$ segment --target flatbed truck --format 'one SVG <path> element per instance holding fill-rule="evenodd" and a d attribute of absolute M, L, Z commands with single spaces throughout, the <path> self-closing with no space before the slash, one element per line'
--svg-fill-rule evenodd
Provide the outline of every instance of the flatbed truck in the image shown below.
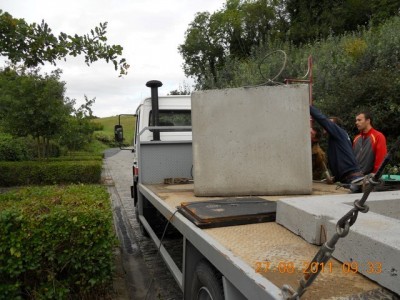
<path fill-rule="evenodd" d="M 136 112 L 136 123 L 134 147 L 132 198 L 135 203 L 137 219 L 141 226 L 142 233 L 152 239 L 157 246 L 162 257 L 182 291 L 184 299 L 289 299 L 282 286 L 297 288 L 301 279 L 310 271 L 310 263 L 321 246 L 311 244 L 298 235 L 276 222 L 256 222 L 232 224 L 211 228 L 198 226 L 181 211 L 182 203 L 189 207 L 194 203 L 205 203 L 209 201 L 211 206 L 218 205 L 218 200 L 227 201 L 227 197 L 195 197 L 192 175 L 193 171 L 192 140 L 190 122 L 190 96 L 180 96 L 158 97 L 157 88 L 162 84 L 157 81 L 150 81 L 147 85 L 152 88 L 152 98 L 145 99 Z M 351 264 L 332 258 L 320 267 L 319 277 L 307 290 L 301 298 L 306 299 L 399 299 L 397 294 L 355 271 Z M 312 182 L 312 194 L 307 197 L 326 195 L 341 195 L 348 194 L 347 190 L 319 182 Z M 279 201 L 287 197 L 293 198 L 297 195 L 257 196 L 258 200 Z M 173 240 L 174 247 L 169 247 L 168 239 Z M 397 279 L 400 287 L 400 273 Z M 395 197 L 400 197 L 396 191 Z"/>

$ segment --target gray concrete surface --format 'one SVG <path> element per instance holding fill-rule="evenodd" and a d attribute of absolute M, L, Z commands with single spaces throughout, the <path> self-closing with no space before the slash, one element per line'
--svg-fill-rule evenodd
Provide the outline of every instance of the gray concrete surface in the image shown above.
<path fill-rule="evenodd" d="M 284 86 L 267 86 L 252 88 L 241 88 L 193 92 L 192 97 L 193 154 L 194 174 L 194 190 L 196 196 L 224 196 L 257 195 L 310 194 L 312 187 L 311 156 L 309 122 L 308 85 L 286 85 Z"/>
<path fill-rule="evenodd" d="M 133 156 L 130 151 L 119 151 L 119 149 L 110 149 L 105 152 L 103 181 L 108 187 L 111 197 L 113 205 L 114 218 L 116 229 L 121 245 L 122 264 L 123 269 L 126 274 L 127 288 L 130 299 L 157 299 L 174 300 L 182 299 L 182 293 L 163 261 L 157 253 L 157 249 L 152 240 L 141 235 L 138 224 L 135 217 L 135 208 L 130 193 L 130 187 L 132 184 L 132 162 Z M 182 241 L 170 241 L 179 247 Z"/>
<path fill-rule="evenodd" d="M 367 214 L 359 213 L 356 223 L 352 226 L 347 237 L 339 239 L 332 256 L 343 262 L 352 262 L 357 264 L 359 272 L 398 294 L 400 293 L 400 191 L 392 191 L 388 192 L 372 192 L 365 204 L 372 207 Z M 361 194 L 345 194 L 343 195 L 319 196 L 285 199 L 278 201 L 276 222 L 282 225 L 311 243 L 319 245 L 331 238 L 336 231 L 336 222 L 353 208 L 353 202 L 361 198 Z"/>

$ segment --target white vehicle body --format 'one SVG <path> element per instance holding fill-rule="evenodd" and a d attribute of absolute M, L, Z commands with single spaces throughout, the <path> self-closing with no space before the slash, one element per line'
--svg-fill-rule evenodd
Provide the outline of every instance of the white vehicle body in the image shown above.
<path fill-rule="evenodd" d="M 177 95 L 173 96 L 159 96 L 159 109 L 160 113 L 177 113 L 181 112 L 190 115 L 191 104 L 191 100 L 190 95 Z M 152 108 L 151 98 L 146 98 L 138 107 L 136 111 L 136 128 L 139 128 L 139 132 L 144 128 L 152 126 L 151 122 L 151 118 Z M 161 141 L 169 141 L 192 140 L 192 132 L 180 132 L 161 132 Z M 149 130 L 147 130 L 141 134 L 141 141 L 149 141 L 153 140 L 153 133 Z M 190 126 L 190 124 L 181 123 L 173 124 L 165 123 L 167 122 L 158 124 L 161 126 Z"/>

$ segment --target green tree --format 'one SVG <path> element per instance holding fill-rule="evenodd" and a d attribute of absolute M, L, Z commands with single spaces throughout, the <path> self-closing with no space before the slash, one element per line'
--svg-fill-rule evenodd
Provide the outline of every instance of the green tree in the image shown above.
<path fill-rule="evenodd" d="M 60 70 L 55 71 L 50 74 L 43 75 L 39 74 L 39 70 L 15 69 L 8 67 L 0 71 L 0 114 L 3 130 L 15 136 L 31 136 L 36 140 L 38 157 L 47 156 L 50 145 L 50 140 L 60 133 L 64 125 L 73 109 L 71 103 L 64 102 L 65 83 L 60 81 Z"/>
<path fill-rule="evenodd" d="M 230 82 L 230 74 L 224 66 L 228 60 L 245 60 L 250 57 L 254 47 L 268 43 L 272 40 L 284 38 L 286 33 L 288 24 L 286 13 L 282 5 L 281 1 L 275 0 L 271 1 L 227 0 L 224 8 L 212 14 L 206 12 L 198 13 L 186 32 L 184 42 L 178 49 L 184 60 L 184 70 L 186 75 L 192 77 L 196 80 L 197 88 L 203 89 L 207 88 L 222 87 L 222 81 L 226 82 Z M 222 68 L 226 71 L 221 72 Z"/>
<path fill-rule="evenodd" d="M 186 75 L 194 77 L 199 82 L 204 82 L 208 80 L 215 82 L 218 80 L 218 69 L 224 64 L 224 49 L 221 43 L 220 27 L 216 20 L 216 18 L 211 16 L 208 12 L 196 13 L 194 21 L 190 23 L 189 28 L 185 34 L 185 40 L 184 44 L 180 45 L 178 49 L 184 60 L 183 68 Z"/>
<path fill-rule="evenodd" d="M 100 59 L 113 63 L 115 70 L 119 70 L 121 76 L 126 74 L 129 67 L 124 57 L 118 60 L 118 58 L 122 53 L 123 48 L 119 45 L 108 45 L 106 36 L 107 22 L 102 23 L 88 34 L 82 36 L 76 35 L 69 35 L 62 32 L 57 36 L 52 33 L 50 27 L 43 21 L 39 24 L 33 23 L 28 25 L 24 19 L 18 19 L 13 17 L 8 13 L 0 10 L 0 55 L 5 56 L 14 64 L 23 62 L 26 67 L 36 67 L 47 62 L 56 65 L 57 60 L 64 59 L 68 56 L 76 56 L 83 53 L 87 66 Z"/>
<path fill-rule="evenodd" d="M 398 14 L 400 7 L 400 2 L 397 0 L 371 0 L 367 1 L 361 0 L 285 0 L 288 17 L 290 21 L 289 36 L 290 40 L 297 45 L 328 37 L 328 35 L 339 35 L 348 32 L 356 31 L 359 26 L 365 26 L 369 24 L 377 25 L 383 22 L 387 19 Z"/>
<path fill-rule="evenodd" d="M 277 32 L 282 31 L 283 24 L 278 16 L 278 1 L 249 1 L 227 0 L 224 10 L 216 13 L 225 35 L 225 48 L 229 50 L 229 55 L 238 58 L 245 58 L 249 57 L 254 46 L 268 43 L 270 39 L 274 37 Z"/>
<path fill-rule="evenodd" d="M 95 98 L 89 99 L 85 94 L 84 98 L 85 102 L 77 109 L 73 108 L 72 113 L 68 116 L 67 121 L 63 123 L 63 127 L 58 136 L 58 141 L 62 146 L 66 146 L 70 150 L 79 150 L 83 148 L 92 140 L 92 137 L 95 130 L 95 125 L 90 121 L 93 117 L 91 106 L 95 103 Z M 74 107 L 76 103 L 75 99 L 66 98 L 66 102 L 69 106 Z"/>

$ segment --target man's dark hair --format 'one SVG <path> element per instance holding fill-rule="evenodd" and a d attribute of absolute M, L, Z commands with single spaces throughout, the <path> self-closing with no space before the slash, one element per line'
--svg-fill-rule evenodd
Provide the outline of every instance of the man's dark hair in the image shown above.
<path fill-rule="evenodd" d="M 369 119 L 370 121 L 371 126 L 373 122 L 373 117 L 371 113 L 369 111 L 363 110 L 361 111 L 357 114 L 357 116 L 361 114 L 363 114 L 364 115 L 366 120 Z"/>
<path fill-rule="evenodd" d="M 343 127 L 344 123 L 343 122 L 340 118 L 335 116 L 332 116 L 328 118 L 331 120 L 340 127 Z"/>

